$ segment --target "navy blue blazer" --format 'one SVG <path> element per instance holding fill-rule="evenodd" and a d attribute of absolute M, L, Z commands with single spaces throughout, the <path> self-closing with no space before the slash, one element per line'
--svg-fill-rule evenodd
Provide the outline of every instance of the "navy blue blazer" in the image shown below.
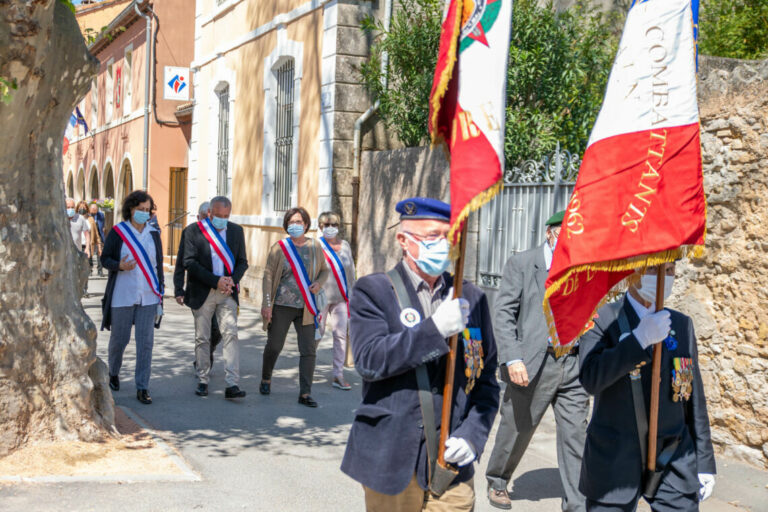
<path fill-rule="evenodd" d="M 636 497 L 641 487 L 641 473 L 645 465 L 641 458 L 629 373 L 642 363 L 641 376 L 647 412 L 650 410 L 652 349 L 644 350 L 632 333 L 619 343 L 620 332 L 618 318 L 621 307 L 625 309 L 630 328 L 634 329 L 640 321 L 627 297 L 600 309 L 593 328 L 580 339 L 580 380 L 585 389 L 595 397 L 592 417 L 588 429 L 582 464 L 579 489 L 587 498 L 609 504 L 626 504 Z M 667 309 L 671 314 L 672 328 L 677 344 L 676 349 L 670 350 L 662 343 L 662 354 L 658 433 L 658 452 L 676 438 L 681 440 L 663 479 L 684 494 L 697 492 L 700 486 L 697 473 L 715 473 L 716 469 L 705 396 L 698 363 L 698 352 L 692 319 L 680 312 Z M 694 367 L 693 388 L 690 400 L 673 402 L 672 373 L 674 357 L 692 358 Z"/>
<path fill-rule="evenodd" d="M 449 347 L 432 320 L 423 314 L 415 291 L 401 262 L 395 267 L 402 276 L 411 298 L 412 307 L 418 311 L 423 321 L 409 328 L 401 323 L 397 297 L 386 274 L 378 273 L 358 279 L 351 297 L 350 334 L 356 369 L 363 379 L 362 403 L 356 411 L 341 469 L 345 473 L 365 486 L 383 494 L 394 495 L 403 491 L 416 473 L 420 487 L 427 490 L 428 464 L 415 368 L 426 362 L 433 393 L 436 422 L 439 431 L 446 360 Z M 499 406 L 499 387 L 496 380 L 497 356 L 487 298 L 479 288 L 465 281 L 462 296 L 471 303 L 468 327 L 480 328 L 485 367 L 470 393 L 465 393 L 466 377 L 463 344 L 460 337 L 455 376 L 451 427 L 451 436 L 466 439 L 480 458 Z M 461 468 L 456 481 L 467 481 L 475 475 L 471 464 Z M 444 294 L 452 285 L 452 277 L 446 272 Z"/>

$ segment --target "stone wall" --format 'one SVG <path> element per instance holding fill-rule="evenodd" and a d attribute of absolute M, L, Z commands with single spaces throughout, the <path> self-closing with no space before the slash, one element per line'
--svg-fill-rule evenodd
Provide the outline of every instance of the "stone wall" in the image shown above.
<path fill-rule="evenodd" d="M 699 340 L 700 356 L 715 444 L 720 451 L 758 466 L 768 466 L 768 229 L 766 225 L 768 216 L 768 61 L 754 62 L 725 59 L 701 58 L 699 75 L 699 99 L 705 187 L 708 207 L 706 254 L 704 259 L 680 264 L 672 304 L 693 317 Z"/>

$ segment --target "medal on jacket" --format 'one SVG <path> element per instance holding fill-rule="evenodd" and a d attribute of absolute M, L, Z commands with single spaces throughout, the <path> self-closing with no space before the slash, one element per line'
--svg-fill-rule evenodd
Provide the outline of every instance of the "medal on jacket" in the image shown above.
<path fill-rule="evenodd" d="M 465 376 L 467 380 L 464 393 L 469 394 L 475 386 L 476 379 L 480 377 L 484 368 L 484 355 L 482 343 L 482 336 L 480 328 L 474 328 L 470 327 L 465 329 L 462 334 L 464 348 Z"/>
<path fill-rule="evenodd" d="M 672 381 L 672 401 L 677 402 L 683 400 L 689 400 L 692 392 L 693 372 L 693 363 L 691 358 L 673 358 Z"/>
<path fill-rule="evenodd" d="M 678 343 L 678 341 L 674 338 L 675 332 L 674 330 L 671 330 L 669 334 L 665 340 L 664 338 L 664 342 L 666 347 L 669 351 L 673 351 L 677 349 Z"/>

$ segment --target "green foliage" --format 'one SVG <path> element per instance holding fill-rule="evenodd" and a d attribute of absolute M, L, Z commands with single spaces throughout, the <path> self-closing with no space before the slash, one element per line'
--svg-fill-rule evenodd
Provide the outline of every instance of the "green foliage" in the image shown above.
<path fill-rule="evenodd" d="M 562 148 L 581 154 L 584 150 L 594 121 L 601 105 L 604 89 L 618 42 L 618 21 L 587 7 L 581 1 L 570 10 L 556 13 L 551 5 L 540 7 L 535 0 L 516 0 L 514 4 L 513 31 L 509 58 L 505 152 L 508 167 L 529 158 L 539 158 L 554 150 L 559 141 Z M 407 146 L 416 146 L 428 140 L 428 102 L 437 55 L 443 3 L 435 0 L 401 0 L 388 33 L 379 22 L 367 19 L 362 27 L 376 33 L 371 56 L 362 67 L 363 80 L 373 97 L 381 102 L 380 115 Z M 389 52 L 389 87 L 384 89 L 379 68 L 383 51 Z"/>
<path fill-rule="evenodd" d="M 11 91 L 18 89 L 18 85 L 16 79 L 9 79 L 5 77 L 0 76 L 0 101 L 6 104 L 10 104 L 12 100 L 12 95 Z"/>
<path fill-rule="evenodd" d="M 706 55 L 746 59 L 759 59 L 768 58 L 768 0 L 703 0 L 700 7 L 699 28 L 699 53 Z"/>
<path fill-rule="evenodd" d="M 59 0 L 59 2 L 63 4 L 69 8 L 74 15 L 76 12 L 76 8 L 72 0 Z"/>
<path fill-rule="evenodd" d="M 432 84 L 432 78 L 437 59 L 443 4 L 442 0 L 399 0 L 390 24 L 390 29 L 387 33 L 382 23 L 369 17 L 362 23 L 365 31 L 376 34 L 370 57 L 361 67 L 363 82 L 373 98 L 380 101 L 379 114 L 389 128 L 393 129 L 401 141 L 407 146 L 417 146 L 427 141 L 428 102 Z M 388 53 L 389 87 L 385 89 L 381 72 L 381 64 L 384 52 Z"/>
<path fill-rule="evenodd" d="M 553 151 L 559 141 L 562 148 L 577 154 L 583 153 L 602 101 L 605 86 L 618 43 L 618 35 L 610 28 L 616 25 L 615 21 L 580 2 L 567 11 L 555 12 L 551 5 L 539 7 L 536 0 L 517 0 L 514 5 L 513 30 L 508 69 L 505 153 L 507 167 L 526 159 L 538 159 Z"/>

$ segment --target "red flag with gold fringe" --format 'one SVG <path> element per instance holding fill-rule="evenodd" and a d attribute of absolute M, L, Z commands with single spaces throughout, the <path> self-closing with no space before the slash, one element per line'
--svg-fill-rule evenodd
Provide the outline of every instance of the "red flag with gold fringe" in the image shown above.
<path fill-rule="evenodd" d="M 504 163 L 504 121 L 506 90 L 506 74 L 512 14 L 512 0 L 447 0 L 438 57 L 430 100 L 429 129 L 433 144 L 443 143 L 450 160 L 451 218 L 450 242 L 457 247 L 462 227 L 471 212 L 478 209 L 501 189 Z"/>
<path fill-rule="evenodd" d="M 592 132 L 573 194 L 567 208 L 546 285 L 544 308 L 553 344 L 558 353 L 564 352 L 590 327 L 594 315 L 611 290 L 640 268 L 668 262 L 689 254 L 700 255 L 703 251 L 706 220 L 706 207 L 703 184 L 696 85 L 694 25 L 691 0 L 647 0 L 635 3 L 629 12 L 616 59 L 609 80 L 603 105 Z"/>

